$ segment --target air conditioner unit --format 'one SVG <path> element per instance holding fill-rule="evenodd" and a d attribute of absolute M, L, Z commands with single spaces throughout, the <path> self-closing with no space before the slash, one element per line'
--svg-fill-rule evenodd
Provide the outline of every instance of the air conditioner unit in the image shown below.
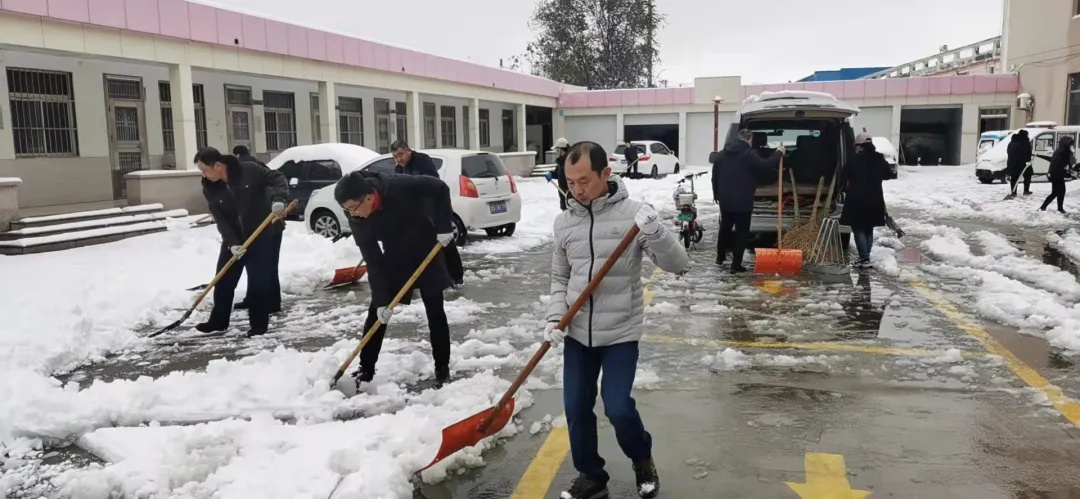
<path fill-rule="evenodd" d="M 1033 110 L 1034 106 L 1034 99 L 1029 93 L 1023 93 L 1017 96 L 1016 105 L 1020 110 L 1029 111 Z"/>

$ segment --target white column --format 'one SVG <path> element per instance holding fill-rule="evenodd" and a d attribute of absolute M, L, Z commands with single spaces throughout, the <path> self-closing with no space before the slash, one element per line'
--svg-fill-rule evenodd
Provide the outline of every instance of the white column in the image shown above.
<path fill-rule="evenodd" d="M 687 125 L 687 113 L 684 111 L 679 112 L 678 119 L 679 132 L 678 155 L 681 161 L 681 168 L 685 169 L 687 160 L 690 156 L 686 148 L 687 142 L 687 136 L 689 132 Z"/>
<path fill-rule="evenodd" d="M 468 129 L 470 147 L 475 150 L 481 150 L 480 144 L 479 123 L 480 100 L 475 98 L 471 100 L 469 108 L 469 131 Z"/>
<path fill-rule="evenodd" d="M 340 141 L 340 137 L 338 131 L 338 125 L 337 100 L 335 84 L 329 81 L 319 81 L 318 86 L 319 95 L 320 133 L 321 143 L 335 143 Z"/>
<path fill-rule="evenodd" d="M 890 141 L 898 148 L 900 148 L 900 136 L 902 112 L 903 105 L 898 104 L 893 105 L 892 118 L 892 127 L 890 135 Z M 862 131 L 860 130 L 855 131 L 856 135 Z"/>
<path fill-rule="evenodd" d="M 197 152 L 197 146 L 194 97 L 191 65 L 169 65 L 170 77 L 170 86 L 176 161 L 177 169 L 195 169 L 194 158 Z"/>
<path fill-rule="evenodd" d="M 406 98 L 407 106 L 408 124 L 411 128 L 408 135 L 411 148 L 418 149 L 423 148 L 425 143 L 424 132 L 423 106 L 419 92 L 406 92 Z"/>
<path fill-rule="evenodd" d="M 517 136 L 516 138 L 517 142 L 517 148 L 518 152 L 525 152 L 527 143 L 526 114 L 526 105 L 522 104 L 516 105 L 516 113 L 515 113 Z"/>
<path fill-rule="evenodd" d="M 624 115 L 621 111 L 616 113 L 616 136 L 610 144 L 623 144 L 625 139 Z M 613 145 L 608 147 L 614 147 Z"/>
<path fill-rule="evenodd" d="M 251 151 L 254 155 L 268 153 L 268 144 L 265 129 L 265 108 L 263 103 L 263 90 L 255 86 L 252 90 L 252 98 L 255 103 L 252 107 L 253 118 L 252 122 L 251 141 L 252 144 Z M 230 149 L 234 145 L 229 145 Z"/>

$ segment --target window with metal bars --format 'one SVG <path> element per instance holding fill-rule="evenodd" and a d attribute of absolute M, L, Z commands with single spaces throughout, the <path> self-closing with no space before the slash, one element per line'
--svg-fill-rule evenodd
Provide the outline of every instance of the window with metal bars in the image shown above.
<path fill-rule="evenodd" d="M 295 101 L 293 93 L 282 92 L 264 91 L 263 95 L 265 130 L 268 152 L 280 152 L 296 145 L 297 141 L 295 122 Z"/>
<path fill-rule="evenodd" d="M 164 154 L 175 153 L 175 136 L 171 103 L 171 84 L 167 81 L 159 81 L 159 91 L 161 111 Z M 199 84 L 193 84 L 193 97 L 195 109 L 196 148 L 201 149 L 207 147 L 207 129 L 203 86 Z"/>
<path fill-rule="evenodd" d="M 408 129 L 407 108 L 405 102 L 396 102 L 395 106 L 397 117 L 396 116 L 397 134 L 397 140 L 402 140 L 408 143 Z"/>
<path fill-rule="evenodd" d="M 424 140 L 425 148 L 431 149 L 437 147 L 436 108 L 434 103 L 423 103 L 424 117 L 424 131 L 425 135 Z"/>
<path fill-rule="evenodd" d="M 470 110 L 469 106 L 463 106 L 463 120 L 464 142 L 464 148 L 469 149 L 471 145 L 470 142 L 471 131 L 470 126 Z"/>
<path fill-rule="evenodd" d="M 363 146 L 363 121 L 362 116 L 363 112 L 362 99 L 350 97 L 338 97 L 338 104 L 339 126 L 340 142 L 345 143 Z"/>
<path fill-rule="evenodd" d="M 78 156 L 78 141 L 75 114 L 75 106 L 71 73 L 14 68 L 7 68 L 6 74 L 8 83 L 15 157 L 60 156 Z"/>
<path fill-rule="evenodd" d="M 441 106 L 440 113 L 441 136 L 442 142 L 442 147 L 451 148 L 457 147 L 456 142 L 456 106 Z"/>
<path fill-rule="evenodd" d="M 321 143 L 321 110 L 319 106 L 320 102 L 318 93 L 313 93 L 310 95 L 311 111 L 312 135 L 312 143 L 316 144 Z"/>
<path fill-rule="evenodd" d="M 479 109 L 479 141 L 481 147 L 490 147 L 490 118 L 488 109 Z"/>

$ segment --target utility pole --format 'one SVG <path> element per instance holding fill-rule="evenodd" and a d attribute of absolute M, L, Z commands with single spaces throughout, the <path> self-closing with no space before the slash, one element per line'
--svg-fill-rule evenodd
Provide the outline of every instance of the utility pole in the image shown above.
<path fill-rule="evenodd" d="M 647 4 L 647 20 L 648 24 L 646 52 L 648 58 L 647 63 L 648 73 L 647 80 L 649 88 L 654 88 L 653 75 L 653 38 L 654 34 L 653 9 L 654 0 L 646 0 Z"/>

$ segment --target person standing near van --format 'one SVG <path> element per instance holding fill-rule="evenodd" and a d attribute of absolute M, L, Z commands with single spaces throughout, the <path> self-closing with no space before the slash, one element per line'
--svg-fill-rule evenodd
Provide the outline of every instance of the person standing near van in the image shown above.
<path fill-rule="evenodd" d="M 1020 177 L 1023 176 L 1024 182 L 1024 195 L 1031 195 L 1030 186 L 1032 175 L 1032 169 L 1027 167 L 1028 163 L 1032 160 L 1032 145 L 1027 130 L 1022 129 L 1011 137 L 1007 149 L 1007 175 L 1009 176 L 1010 188 L 1010 192 L 1006 199 L 1011 199 L 1016 196 L 1017 186 Z"/>
<path fill-rule="evenodd" d="M 860 268 L 871 268 L 870 259 L 875 227 L 886 225 L 886 210 L 882 184 L 890 172 L 889 164 L 882 154 L 876 151 L 871 134 L 863 132 L 857 136 L 855 142 L 856 153 L 842 171 L 839 184 L 846 196 L 839 224 L 851 227 L 859 258 L 855 265 Z"/>
<path fill-rule="evenodd" d="M 1063 205 L 1066 191 L 1065 180 L 1068 171 L 1072 163 L 1073 153 L 1072 148 L 1074 142 L 1072 136 L 1063 136 L 1059 141 L 1058 146 L 1050 160 L 1048 175 L 1052 186 L 1052 192 L 1045 200 L 1040 209 L 1041 211 L 1045 211 L 1051 202 L 1056 199 L 1059 212 L 1065 214 L 1066 212 Z"/>
<path fill-rule="evenodd" d="M 552 150 L 556 152 L 555 166 L 554 170 L 545 176 L 548 181 L 556 180 L 559 188 L 559 195 L 560 209 L 564 212 L 567 208 L 567 201 L 565 193 L 567 192 L 567 182 L 565 176 L 565 161 L 570 148 L 568 141 L 564 138 L 560 138 L 556 141 Z"/>
<path fill-rule="evenodd" d="M 268 236 L 273 237 L 272 271 L 270 288 L 267 292 L 270 302 L 269 309 L 271 314 L 281 312 L 281 294 L 279 272 L 280 251 L 286 222 L 282 219 L 274 224 L 266 230 Z M 235 145 L 232 151 L 241 163 L 254 163 L 265 169 L 270 170 L 267 165 L 252 155 L 249 148 L 243 145 Z M 234 305 L 234 310 L 246 310 L 250 308 L 246 297 Z"/>
<path fill-rule="evenodd" d="M 626 172 L 629 174 L 631 173 L 635 175 L 638 174 L 638 166 L 637 161 L 639 156 L 639 152 L 629 139 L 625 139 L 624 150 L 624 158 L 627 164 L 627 168 Z"/>
<path fill-rule="evenodd" d="M 750 226 L 758 175 L 768 172 L 776 172 L 785 151 L 782 142 L 769 160 L 764 158 L 751 146 L 754 134 L 750 130 L 742 129 L 737 133 L 737 138 L 726 144 L 723 150 L 716 154 L 712 172 L 712 183 L 715 201 L 720 205 L 721 217 L 717 248 L 716 265 L 724 265 L 727 249 L 732 251 L 731 273 L 746 272 L 746 268 L 741 265 L 750 234 Z"/>

